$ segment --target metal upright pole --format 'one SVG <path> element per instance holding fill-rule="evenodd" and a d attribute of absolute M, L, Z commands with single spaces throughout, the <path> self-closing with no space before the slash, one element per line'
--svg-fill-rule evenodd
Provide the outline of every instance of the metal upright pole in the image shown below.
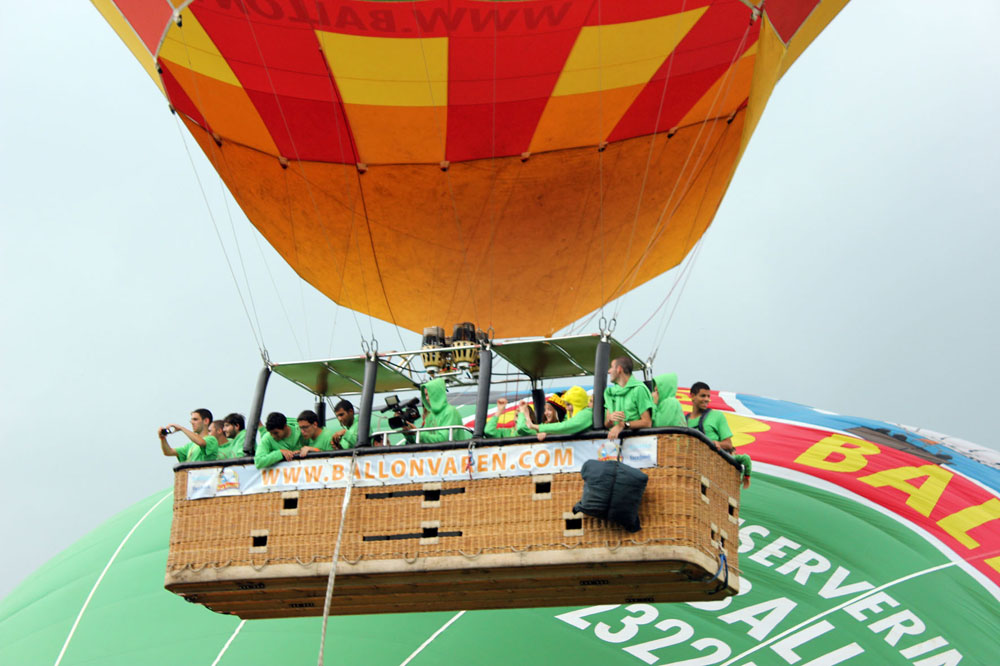
<path fill-rule="evenodd" d="M 314 410 L 318 418 L 318 423 L 321 428 L 326 426 L 326 403 L 322 396 L 317 396 Z"/>
<path fill-rule="evenodd" d="M 265 365 L 259 375 L 248 419 L 246 423 L 246 433 L 244 441 L 244 453 L 248 456 L 254 456 L 258 423 L 260 423 L 266 389 L 271 372 L 270 366 Z"/>
<path fill-rule="evenodd" d="M 595 356 L 595 368 L 593 398 L 593 429 L 604 429 L 605 415 L 604 394 L 607 384 L 607 374 L 610 364 L 610 343 L 604 337 L 597 345 Z"/>
<path fill-rule="evenodd" d="M 361 399 L 359 407 L 357 437 L 357 447 L 369 446 L 369 441 L 373 400 L 377 375 L 378 362 L 376 353 L 371 351 L 365 359 L 364 380 Z"/>
<path fill-rule="evenodd" d="M 473 437 L 480 438 L 484 436 L 486 417 L 489 405 L 489 397 L 491 384 L 492 362 L 492 353 L 489 345 L 485 344 L 481 348 L 479 354 L 479 367 L 478 388 Z"/>
<path fill-rule="evenodd" d="M 532 380 L 532 398 L 535 415 L 535 423 L 540 424 L 544 422 L 545 394 L 544 389 L 537 388 L 535 380 Z"/>

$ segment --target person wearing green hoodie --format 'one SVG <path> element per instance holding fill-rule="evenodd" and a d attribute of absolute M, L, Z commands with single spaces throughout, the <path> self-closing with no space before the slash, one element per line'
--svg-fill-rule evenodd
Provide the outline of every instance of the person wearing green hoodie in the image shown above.
<path fill-rule="evenodd" d="M 608 385 L 604 392 L 605 410 L 605 427 L 609 428 L 608 439 L 618 439 L 622 431 L 627 428 L 642 428 L 651 426 L 653 405 L 651 394 L 645 384 L 634 377 L 632 373 L 634 368 L 631 358 L 624 356 L 612 360 L 608 372 Z"/>
<path fill-rule="evenodd" d="M 569 416 L 571 417 L 592 404 L 592 399 L 586 390 L 579 386 L 573 386 L 565 391 L 562 395 L 562 399 L 570 406 Z"/>
<path fill-rule="evenodd" d="M 269 467 L 283 460 L 288 461 L 302 448 L 303 442 L 299 426 L 296 420 L 286 418 L 284 414 L 277 412 L 271 412 L 264 423 L 268 434 L 264 435 L 257 447 L 254 460 L 255 466 L 259 469 Z"/>
<path fill-rule="evenodd" d="M 564 420 L 550 423 L 530 424 L 531 428 L 537 432 L 538 441 L 544 441 L 549 434 L 567 435 L 579 433 L 592 427 L 593 420 L 592 401 L 582 387 L 574 386 L 563 394 L 563 398 L 569 406 L 570 415 Z M 582 408 L 578 408 L 581 395 L 587 400 Z"/>
<path fill-rule="evenodd" d="M 423 384 L 420 390 L 424 413 L 420 428 L 451 426 L 462 426 L 463 422 L 458 410 L 447 402 L 445 379 L 439 378 Z M 466 440 L 472 436 L 466 429 L 444 430 L 427 431 L 420 433 L 420 443 L 435 443 L 449 440 L 449 431 L 453 440 Z M 408 443 L 416 442 L 415 426 L 407 423 L 403 428 L 404 437 Z"/>
<path fill-rule="evenodd" d="M 654 406 L 652 418 L 653 426 L 658 427 L 687 426 L 680 401 L 676 397 L 678 381 L 677 373 L 667 373 L 659 375 L 654 378 L 654 389 L 651 395 Z"/>
<path fill-rule="evenodd" d="M 500 426 L 499 421 L 500 415 L 504 413 L 508 404 L 508 400 L 504 398 L 498 398 L 494 416 L 488 419 L 484 428 L 484 435 L 488 438 L 505 438 L 532 435 L 533 431 L 527 425 L 525 415 L 520 411 L 517 412 L 516 418 L 512 426 Z"/>

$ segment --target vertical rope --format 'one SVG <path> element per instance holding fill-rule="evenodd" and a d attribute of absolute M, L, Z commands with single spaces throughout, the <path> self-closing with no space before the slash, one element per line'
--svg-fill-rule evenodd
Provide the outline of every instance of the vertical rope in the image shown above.
<path fill-rule="evenodd" d="M 353 453 L 343 500 L 337 538 L 328 578 L 324 604 L 320 645 L 318 659 L 318 666 L 324 666 L 324 655 L 329 613 L 331 604 L 335 581 L 337 564 L 339 558 L 342 541 L 344 524 L 352 490 L 358 451 L 356 447 Z"/>

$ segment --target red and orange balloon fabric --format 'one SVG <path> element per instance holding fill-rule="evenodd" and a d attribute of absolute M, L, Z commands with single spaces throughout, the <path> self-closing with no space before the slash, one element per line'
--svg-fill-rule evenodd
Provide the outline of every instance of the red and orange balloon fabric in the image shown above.
<path fill-rule="evenodd" d="M 412 330 L 470 320 L 502 337 L 548 334 L 680 263 L 710 223 L 775 83 L 848 0 L 768 0 L 761 11 L 748 0 L 399 0 L 92 0 L 158 85 L 253 223 L 299 275 L 339 304 Z"/>

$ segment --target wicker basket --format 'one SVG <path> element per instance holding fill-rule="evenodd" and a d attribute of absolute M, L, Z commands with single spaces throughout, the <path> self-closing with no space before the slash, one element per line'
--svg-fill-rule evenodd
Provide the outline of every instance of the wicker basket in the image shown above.
<path fill-rule="evenodd" d="M 643 469 L 650 477 L 640 511 L 642 530 L 633 534 L 607 522 L 571 512 L 583 489 L 579 473 L 354 488 L 346 514 L 331 615 L 368 613 L 708 600 L 738 592 L 737 542 L 740 482 L 738 469 L 700 440 L 683 434 L 659 434 L 657 467 Z M 345 489 L 299 490 L 193 500 L 186 500 L 187 470 L 176 471 L 174 511 L 166 579 L 167 589 L 215 611 L 252 619 L 321 614 L 344 499 Z"/>

